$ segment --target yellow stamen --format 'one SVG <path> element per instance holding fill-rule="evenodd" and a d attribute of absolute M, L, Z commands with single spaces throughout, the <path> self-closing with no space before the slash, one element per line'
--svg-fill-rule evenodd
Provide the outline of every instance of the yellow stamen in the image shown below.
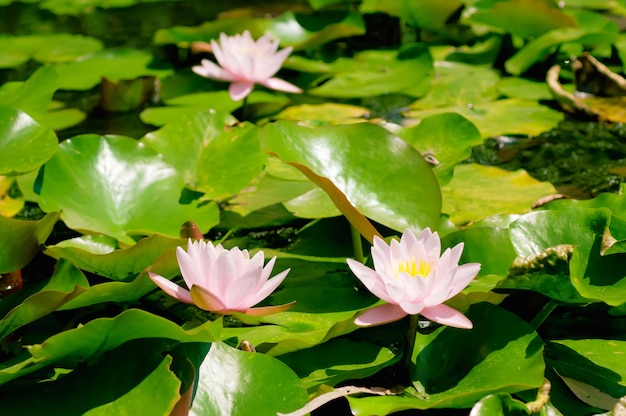
<path fill-rule="evenodd" d="M 428 263 L 422 259 L 419 260 L 419 267 L 415 258 L 411 258 L 404 261 L 399 262 L 395 274 L 397 278 L 400 273 L 408 273 L 412 277 L 420 276 L 424 278 L 430 274 L 432 266 L 432 263 Z"/>

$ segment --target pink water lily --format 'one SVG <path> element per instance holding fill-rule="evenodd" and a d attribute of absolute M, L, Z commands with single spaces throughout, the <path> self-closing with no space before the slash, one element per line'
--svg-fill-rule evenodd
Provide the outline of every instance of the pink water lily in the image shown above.
<path fill-rule="evenodd" d="M 251 258 L 247 250 L 241 250 L 237 247 L 227 250 L 219 244 L 214 246 L 210 243 L 189 240 L 187 252 L 178 246 L 176 253 L 182 276 L 189 290 L 179 286 L 167 279 L 149 271 L 150 278 L 166 293 L 185 303 L 194 304 L 202 309 L 224 315 L 239 312 L 255 316 L 262 316 L 282 311 L 292 306 L 294 302 L 290 304 L 252 308 L 272 293 L 282 282 L 288 273 L 288 269 L 269 279 L 276 257 L 272 258 L 264 268 L 264 255 L 261 251 Z"/>
<path fill-rule="evenodd" d="M 441 254 L 441 244 L 438 234 L 427 228 L 417 236 L 410 230 L 405 231 L 400 240 L 394 240 L 388 245 L 380 238 L 375 236 L 372 249 L 374 270 L 352 259 L 348 259 L 349 267 L 367 288 L 375 295 L 387 303 L 370 309 L 358 316 L 354 323 L 360 326 L 375 325 L 399 320 L 405 316 L 420 314 L 427 318 L 441 324 L 461 328 L 472 328 L 472 322 L 460 312 L 442 303 L 458 294 L 471 282 L 480 270 L 480 263 L 458 264 L 463 250 L 463 242 Z"/>
<path fill-rule="evenodd" d="M 278 41 L 267 36 L 262 36 L 255 42 L 251 37 L 250 32 L 246 30 L 243 34 L 230 37 L 223 33 L 220 34 L 220 42 L 211 39 L 212 49 L 219 66 L 207 59 L 201 61 L 202 66 L 195 66 L 191 69 L 198 75 L 222 81 L 231 82 L 229 89 L 230 96 L 235 101 L 243 99 L 253 90 L 254 84 L 259 84 L 271 89 L 299 94 L 302 90 L 294 85 L 278 78 L 273 77 L 291 52 L 292 48 L 288 47 L 278 51 Z"/>

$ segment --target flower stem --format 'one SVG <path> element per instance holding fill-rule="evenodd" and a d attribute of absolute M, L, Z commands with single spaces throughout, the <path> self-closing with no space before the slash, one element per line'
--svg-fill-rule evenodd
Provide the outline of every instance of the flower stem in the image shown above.
<path fill-rule="evenodd" d="M 355 259 L 361 263 L 365 263 L 365 259 L 363 253 L 362 241 L 360 232 L 351 224 L 350 225 L 351 234 L 352 238 L 353 254 Z"/>
<path fill-rule="evenodd" d="M 248 96 L 246 96 L 243 101 L 243 103 L 241 109 L 241 120 L 239 121 L 247 121 L 248 115 Z"/>
<path fill-rule="evenodd" d="M 554 300 L 549 300 L 546 304 L 533 319 L 530 323 L 531 327 L 535 330 L 537 330 L 554 310 L 558 306 L 558 302 Z"/>
<path fill-rule="evenodd" d="M 412 361 L 411 361 L 416 338 L 419 321 L 419 315 L 418 314 L 414 315 L 409 315 L 409 326 L 407 331 L 403 361 L 403 366 L 406 371 L 408 378 L 409 383 L 411 383 L 410 370 Z"/>

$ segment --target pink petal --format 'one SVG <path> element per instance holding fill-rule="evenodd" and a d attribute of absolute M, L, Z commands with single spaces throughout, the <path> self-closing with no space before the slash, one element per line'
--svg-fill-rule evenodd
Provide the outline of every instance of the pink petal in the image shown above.
<path fill-rule="evenodd" d="M 283 63 L 291 52 L 291 48 L 286 48 L 282 50 L 277 52 L 272 55 L 268 54 L 259 62 L 259 66 L 255 70 L 255 76 L 259 80 L 264 80 L 269 78 L 276 74 L 281 67 Z"/>
<path fill-rule="evenodd" d="M 204 77 L 218 80 L 223 81 L 233 81 L 233 77 L 226 71 L 222 68 L 218 66 L 214 63 L 208 60 L 204 59 L 201 66 L 193 66 L 192 71 L 197 74 Z"/>
<path fill-rule="evenodd" d="M 361 314 L 355 319 L 354 323 L 359 326 L 369 326 L 382 324 L 396 321 L 407 315 L 398 305 L 390 304 L 384 304 L 367 310 Z"/>
<path fill-rule="evenodd" d="M 189 253 L 184 251 L 181 247 L 177 247 L 176 251 L 176 255 L 181 273 L 184 280 L 188 288 L 191 288 L 193 285 L 204 284 L 204 279 L 200 270 L 199 269 L 197 264 Z M 191 248 L 192 255 L 195 248 Z"/>
<path fill-rule="evenodd" d="M 352 259 L 347 259 L 348 266 L 356 276 L 365 286 L 368 290 L 381 299 L 389 302 L 393 302 L 393 299 L 388 294 L 385 283 L 380 275 L 373 270 L 359 262 Z"/>
<path fill-rule="evenodd" d="M 271 78 L 261 83 L 261 84 L 268 88 L 275 90 L 288 92 L 295 93 L 301 93 L 302 89 L 288 82 L 278 78 Z"/>
<path fill-rule="evenodd" d="M 422 310 L 421 315 L 435 322 L 445 325 L 458 328 L 471 329 L 473 326 L 472 322 L 460 312 L 444 304 L 428 307 L 427 307 Z"/>
<path fill-rule="evenodd" d="M 251 308 L 247 309 L 244 313 L 251 316 L 264 316 L 284 311 L 292 307 L 295 303 L 295 301 L 286 304 L 274 306 L 267 306 L 255 308 Z"/>
<path fill-rule="evenodd" d="M 263 300 L 269 296 L 280 285 L 287 275 L 291 269 L 286 269 L 286 270 L 278 274 L 272 278 L 267 281 L 262 287 L 250 300 L 251 306 L 255 305 Z"/>
<path fill-rule="evenodd" d="M 179 286 L 167 279 L 159 275 L 149 272 L 149 276 L 154 283 L 161 288 L 164 292 L 173 297 L 184 303 L 190 304 L 194 303 L 189 291 Z"/>
<path fill-rule="evenodd" d="M 238 101 L 243 99 L 253 91 L 254 84 L 250 82 L 232 82 L 229 88 L 229 93 L 233 101 Z"/>
<path fill-rule="evenodd" d="M 223 302 L 217 297 L 208 291 L 203 288 L 199 286 L 192 286 L 190 292 L 193 303 L 201 309 L 213 312 L 218 312 L 218 313 L 227 309 Z"/>
<path fill-rule="evenodd" d="M 461 292 L 464 288 L 468 286 L 471 282 L 477 275 L 481 268 L 481 264 L 477 263 L 468 263 L 458 267 L 454 279 L 452 283 L 451 292 L 450 298 Z"/>
<path fill-rule="evenodd" d="M 227 297 L 237 280 L 237 272 L 233 259 L 228 251 L 224 250 L 219 253 L 219 254 L 213 265 L 213 271 L 212 275 L 207 277 L 207 283 L 199 285 L 216 296 L 223 302 L 226 302 Z M 230 307 L 235 305 L 225 303 L 226 306 Z"/>
<path fill-rule="evenodd" d="M 253 298 L 256 293 L 256 287 L 262 273 L 261 267 L 256 268 L 250 268 L 240 271 L 236 270 L 237 275 L 225 292 L 219 295 L 224 302 L 228 309 L 244 309 L 252 307 L 255 303 L 252 302 Z"/>

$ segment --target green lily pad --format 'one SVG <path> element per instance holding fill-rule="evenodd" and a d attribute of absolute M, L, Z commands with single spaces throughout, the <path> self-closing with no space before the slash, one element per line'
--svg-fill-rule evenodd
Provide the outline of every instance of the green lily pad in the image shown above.
<path fill-rule="evenodd" d="M 184 204 L 179 202 L 184 185 L 181 175 L 170 165 L 162 160 L 153 150 L 130 138 L 115 136 L 82 135 L 67 140 L 59 145 L 59 151 L 46 165 L 40 196 L 40 205 L 44 211 L 63 211 L 61 217 L 70 228 L 109 235 L 128 245 L 134 245 L 133 235 L 161 234 L 174 238 L 178 237 L 181 224 L 192 219 L 203 233 L 218 222 L 218 209 L 214 203 L 200 203 L 196 201 Z"/>
<path fill-rule="evenodd" d="M 3 84 L 0 88 L 0 105 L 10 106 L 18 108 L 39 121 L 48 109 L 58 85 L 58 77 L 52 67 L 45 66 L 40 68 L 24 82 L 11 82 Z"/>
<path fill-rule="evenodd" d="M 341 211 L 358 228 L 363 224 L 362 234 L 371 238 L 372 230 L 362 223 L 361 214 L 398 231 L 408 228 L 420 229 L 437 225 L 440 212 L 439 186 L 431 168 L 414 148 L 382 128 L 369 124 L 359 124 L 343 126 L 330 126 L 313 129 L 299 126 L 293 123 L 279 121 L 265 126 L 262 131 L 261 145 L 264 150 L 276 154 L 285 162 L 297 167 L 327 192 Z"/>
<path fill-rule="evenodd" d="M 552 341 L 546 345 L 546 355 L 549 363 L 553 365 L 560 376 L 574 379 L 594 387 L 603 393 L 614 398 L 614 403 L 621 397 L 626 395 L 626 368 L 623 357 L 626 352 L 626 342 L 619 340 L 589 339 L 575 340 L 563 339 L 565 340 Z"/>
<path fill-rule="evenodd" d="M 0 250 L 3 254 L 0 257 L 0 273 L 8 273 L 22 268 L 27 265 L 30 261 L 39 251 L 41 246 L 46 240 L 52 231 L 54 225 L 59 218 L 59 213 L 49 213 L 45 217 L 38 221 L 30 221 L 16 220 L 0 216 Z"/>
<path fill-rule="evenodd" d="M 428 89 L 429 83 L 433 76 L 433 61 L 427 47 L 422 44 L 408 46 L 398 52 L 392 51 L 366 51 L 358 53 L 352 60 L 344 58 L 341 64 L 346 66 L 339 72 L 334 73 L 332 77 L 320 86 L 310 89 L 308 93 L 324 97 L 345 98 L 370 97 L 397 92 L 417 97 L 422 96 Z"/>
<path fill-rule="evenodd" d="M 14 107 L 0 105 L 0 175 L 4 175 L 25 173 L 38 168 L 51 158 L 57 150 L 58 139 L 52 130 L 38 123 L 26 113 Z"/>
<path fill-rule="evenodd" d="M 549 100 L 553 98 L 553 96 L 548 86 L 545 82 L 540 82 L 518 77 L 508 77 L 500 80 L 496 85 L 498 90 L 501 94 L 511 98 L 515 98 L 529 100 Z"/>
<path fill-rule="evenodd" d="M 481 399 L 472 407 L 471 414 L 473 416 L 499 416 L 503 415 L 512 416 L 526 416 L 530 414 L 524 403 L 511 397 L 511 395 L 504 393 L 499 393 L 497 394 L 491 394 Z"/>
<path fill-rule="evenodd" d="M 293 199 L 284 202 L 283 205 L 296 216 L 302 218 L 327 218 L 341 215 L 341 212 L 326 193 L 320 188 L 315 188 Z"/>
<path fill-rule="evenodd" d="M 219 34 L 223 32 L 231 36 L 249 30 L 254 39 L 266 34 L 280 40 L 281 46 L 290 46 L 297 50 L 311 47 L 322 44 L 337 38 L 365 34 L 365 24 L 360 14 L 351 11 L 331 10 L 317 13 L 313 15 L 288 11 L 274 18 L 254 18 L 220 19 L 195 27 L 176 27 L 158 30 L 155 34 L 153 41 L 157 44 L 179 43 L 184 44 L 195 41 L 208 41 L 219 38 Z"/>
<path fill-rule="evenodd" d="M 423 392 L 408 389 L 401 395 L 359 398 L 348 398 L 352 412 L 356 415 L 386 414 L 409 409 L 450 408 L 472 407 L 476 401 L 491 393 L 512 393 L 539 387 L 543 382 L 545 366 L 542 355 L 543 343 L 530 326 L 514 314 L 489 303 L 479 303 L 472 305 L 467 315 L 474 324 L 474 328 L 469 330 L 443 327 L 428 335 L 418 334 L 413 355 L 412 380 Z"/>
<path fill-rule="evenodd" d="M 306 104 L 290 106 L 275 116 L 276 119 L 283 120 L 298 121 L 312 127 L 331 124 L 347 124 L 363 122 L 370 112 L 367 108 L 352 105 L 336 103 L 325 103 L 323 104 Z"/>
<path fill-rule="evenodd" d="M 12 191 L 17 183 L 16 177 L 0 176 L 0 216 L 10 218 L 20 212 L 24 205 L 25 201 L 23 195 L 15 195 Z"/>
<path fill-rule="evenodd" d="M 577 21 L 572 17 L 565 14 L 552 0 L 510 0 L 506 1 L 492 0 L 483 0 L 475 3 L 471 9 L 465 13 L 465 22 L 489 26 L 499 31 L 526 38 L 536 38 L 551 30 L 566 27 L 578 27 Z"/>
<path fill-rule="evenodd" d="M 426 95 L 414 103 L 410 108 L 421 109 L 456 105 L 461 106 L 474 105 L 478 103 L 493 101 L 499 96 L 496 86 L 500 77 L 494 69 L 457 62 L 442 61 L 444 62 L 435 62 L 435 75 L 430 89 Z"/>
<path fill-rule="evenodd" d="M 528 100 L 511 98 L 509 99 L 502 99 L 490 102 L 485 102 L 469 106 L 457 106 L 411 111 L 406 115 L 411 118 L 420 120 L 432 115 L 448 112 L 456 112 L 462 115 L 474 124 L 479 130 L 483 138 L 509 134 L 530 135 L 538 135 L 555 127 L 563 118 L 563 113 L 540 104 L 535 100 Z M 519 122 L 524 119 L 524 123 Z"/>
<path fill-rule="evenodd" d="M 473 146 L 480 145 L 483 141 L 479 131 L 472 123 L 457 113 L 442 113 L 425 118 L 417 126 L 400 131 L 400 137 L 415 147 L 423 154 L 429 153 L 439 163 L 433 168 L 442 186 L 451 180 L 455 166 L 469 157 Z"/>
<path fill-rule="evenodd" d="M 298 409 L 307 403 L 308 396 L 301 382 L 293 371 L 283 363 L 272 357 L 256 353 L 237 350 L 222 343 L 214 343 L 200 366 L 191 412 L 195 414 L 218 415 L 248 414 L 273 416 L 279 413 L 287 413 Z"/>
<path fill-rule="evenodd" d="M 55 245 L 49 246 L 44 250 L 45 254 L 58 259 L 67 259 L 81 269 L 97 275 L 108 277 L 114 280 L 127 281 L 135 276 L 152 264 L 162 253 L 173 248 L 186 245 L 186 240 L 169 238 L 157 235 L 140 239 L 134 246 L 117 250 L 115 239 L 106 238 L 104 242 L 102 237 L 85 236 L 63 241 Z"/>
<path fill-rule="evenodd" d="M 221 320 L 206 323 L 190 330 L 185 330 L 168 320 L 138 309 L 130 309 L 113 318 L 98 318 L 76 328 L 61 332 L 49 338 L 42 344 L 31 345 L 26 348 L 31 356 L 21 361 L 14 360 L 3 363 L 0 369 L 0 384 L 22 377 L 35 371 L 63 360 L 85 361 L 117 347 L 131 340 L 149 338 L 163 338 L 181 342 L 216 342 L 223 326 Z"/>
<path fill-rule="evenodd" d="M 364 342 L 341 338 L 337 338 L 311 348 L 282 355 L 278 358 L 290 367 L 300 378 L 309 392 L 313 392 L 320 384 L 334 386 L 345 380 L 365 378 L 396 362 L 401 357 L 387 348 Z"/>
<path fill-rule="evenodd" d="M 548 183 L 538 181 L 530 176 L 523 170 L 512 172 L 495 167 L 472 164 L 461 164 L 456 167 L 452 180 L 442 188 L 443 202 L 443 211 L 450 215 L 450 220 L 457 224 L 462 224 L 467 222 L 481 219 L 500 213 L 523 213 L 531 210 L 533 202 L 542 197 L 556 193 L 554 187 Z M 497 198 L 492 197 L 497 194 Z"/>
<path fill-rule="evenodd" d="M 87 290 L 89 285 L 84 275 L 68 262 L 62 261 L 56 264 L 54 275 L 41 287 L 29 296 L 25 297 L 28 293 L 18 292 L 4 298 L 0 308 L 0 314 L 2 318 L 0 322 L 0 338 L 3 339 L 17 329 L 53 312 L 61 306 Z M 14 304 L 16 299 L 21 301 L 12 308 L 8 309 Z"/>
<path fill-rule="evenodd" d="M 230 115 L 210 110 L 197 112 L 178 121 L 170 123 L 159 130 L 147 134 L 141 141 L 162 154 L 164 160 L 172 164 L 183 176 L 187 185 L 191 188 L 205 193 L 206 197 L 212 199 L 223 199 L 237 193 L 251 182 L 253 178 L 260 174 L 267 160 L 267 155 L 259 149 L 258 130 L 253 124 L 247 123 L 236 124 L 236 120 Z"/>
<path fill-rule="evenodd" d="M 72 61 L 82 56 L 101 50 L 103 46 L 102 42 L 94 38 L 81 35 L 69 34 L 59 34 L 49 33 L 45 35 L 11 36 L 5 35 L 0 37 L 0 68 L 9 68 L 16 67 L 26 62 L 31 59 L 44 63 L 51 63 Z"/>
<path fill-rule="evenodd" d="M 153 76 L 157 78 L 163 78 L 172 73 L 171 68 L 165 67 L 157 69 L 150 66 L 154 59 L 152 55 L 143 51 L 125 48 L 121 49 L 108 49 L 87 55 L 76 61 L 54 65 L 59 78 L 59 88 L 73 90 L 88 90 L 100 84 L 102 78 L 106 78 L 111 81 L 129 80 L 145 76 Z"/>

